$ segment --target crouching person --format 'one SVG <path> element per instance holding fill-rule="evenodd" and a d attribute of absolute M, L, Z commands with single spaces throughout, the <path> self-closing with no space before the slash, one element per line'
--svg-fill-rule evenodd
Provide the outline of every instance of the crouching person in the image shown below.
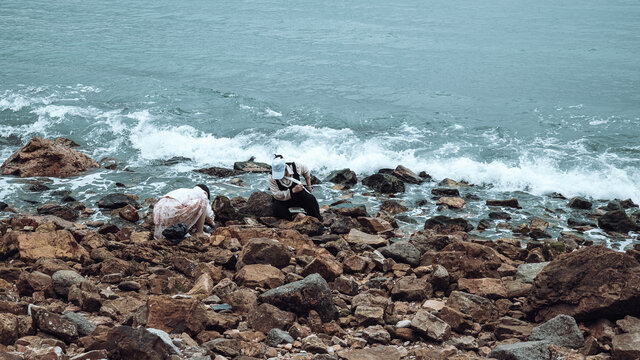
<path fill-rule="evenodd" d="M 290 207 L 302 207 L 305 211 L 307 215 L 315 217 L 322 222 L 322 216 L 320 215 L 319 206 L 315 196 L 311 194 L 312 190 L 309 168 L 297 162 L 292 162 L 286 163 L 281 155 L 275 155 L 272 165 L 272 172 L 268 176 L 269 188 L 273 195 L 274 200 L 272 206 L 274 216 L 281 219 L 292 220 L 294 216 L 289 210 Z"/>
<path fill-rule="evenodd" d="M 155 227 L 154 232 L 155 239 L 164 239 L 163 232 L 166 228 L 183 222 L 189 230 L 195 226 L 195 235 L 202 235 L 204 227 L 205 221 L 208 221 L 213 227 L 214 223 L 214 214 L 209 203 L 210 193 L 207 185 L 199 184 L 192 188 L 182 188 L 171 191 L 158 200 L 153 209 Z"/>

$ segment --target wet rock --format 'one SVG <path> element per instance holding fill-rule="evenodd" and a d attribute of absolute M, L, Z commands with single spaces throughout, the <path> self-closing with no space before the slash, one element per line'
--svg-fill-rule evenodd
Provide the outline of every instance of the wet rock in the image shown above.
<path fill-rule="evenodd" d="M 162 232 L 162 236 L 167 239 L 175 243 L 179 242 L 179 241 L 184 239 L 187 234 L 189 229 L 187 225 L 181 222 L 180 223 L 172 225 L 166 228 Z"/>
<path fill-rule="evenodd" d="M 386 239 L 378 235 L 373 235 L 365 233 L 356 229 L 351 229 L 349 233 L 346 238 L 348 243 L 354 245 L 368 245 L 374 247 L 379 247 L 387 245 L 389 241 Z"/>
<path fill-rule="evenodd" d="M 119 193 L 113 193 L 105 196 L 95 204 L 100 208 L 107 209 L 118 209 L 130 205 L 134 206 L 137 210 L 141 206 L 137 203 L 136 199 L 131 196 L 125 194 Z"/>
<path fill-rule="evenodd" d="M 193 336 L 197 335 L 200 331 L 204 330 L 204 323 L 207 317 L 205 307 L 196 299 L 174 299 L 168 296 L 153 296 L 148 299 L 147 304 L 148 313 L 147 318 L 147 327 L 159 329 L 169 333 L 177 333 L 186 332 Z"/>
<path fill-rule="evenodd" d="M 405 212 L 409 210 L 409 209 L 398 202 L 399 201 L 394 200 L 385 200 L 381 202 L 380 209 L 385 211 L 392 215 Z"/>
<path fill-rule="evenodd" d="M 459 197 L 460 193 L 458 189 L 452 188 L 435 188 L 431 190 L 432 194 L 437 197 Z"/>
<path fill-rule="evenodd" d="M 487 206 L 508 207 L 516 208 L 520 209 L 521 207 L 518 202 L 517 198 L 514 198 L 510 199 L 502 200 L 490 199 L 486 200 L 486 204 Z"/>
<path fill-rule="evenodd" d="M 604 317 L 611 318 L 618 318 L 628 315 L 637 315 L 640 310 L 634 304 L 640 301 L 640 264 L 637 259 L 627 254 L 613 251 L 602 246 L 591 246 L 561 255 L 548 264 L 537 276 L 534 280 L 534 284 L 523 309 L 538 321 L 550 319 L 559 314 L 564 314 L 572 316 L 578 320 L 593 320 Z"/>
<path fill-rule="evenodd" d="M 576 209 L 583 209 L 587 210 L 592 208 L 592 203 L 583 198 L 579 197 L 574 197 L 568 202 L 568 207 Z"/>
<path fill-rule="evenodd" d="M 335 319 L 337 313 L 330 290 L 326 281 L 319 274 L 312 274 L 301 280 L 281 286 L 277 288 L 267 291 L 259 296 L 260 301 L 272 304 L 282 309 L 288 310 L 302 316 L 307 315 L 310 310 L 315 310 L 320 316 L 323 321 L 327 322 Z"/>
<path fill-rule="evenodd" d="M 371 188 L 375 191 L 379 193 L 393 193 L 404 192 L 405 188 L 404 183 L 394 176 L 386 174 L 377 173 L 363 179 L 362 184 Z"/>
<path fill-rule="evenodd" d="M 267 336 L 265 342 L 268 346 L 275 347 L 280 344 L 285 343 L 293 343 L 294 340 L 289 333 L 283 330 L 275 328 L 268 331 Z"/>
<path fill-rule="evenodd" d="M 401 165 L 398 165 L 392 174 L 402 181 L 406 183 L 415 184 L 420 184 L 424 182 L 424 179 L 419 176 L 409 169 Z"/>
<path fill-rule="evenodd" d="M 269 164 L 258 162 L 252 161 L 254 160 L 250 160 L 245 162 L 234 162 L 234 170 L 237 170 L 245 172 L 258 173 L 266 173 L 271 172 L 271 167 Z"/>
<path fill-rule="evenodd" d="M 223 224 L 231 220 L 237 220 L 239 217 L 236 210 L 232 205 L 230 200 L 226 196 L 217 195 L 213 202 L 212 209 L 214 212 L 217 221 Z"/>
<path fill-rule="evenodd" d="M 48 203 L 37 208 L 38 214 L 43 215 L 51 215 L 59 217 L 68 221 L 75 221 L 78 217 L 78 212 L 69 206 L 65 205 L 61 206 L 57 204 L 52 203 Z"/>
<path fill-rule="evenodd" d="M 425 310 L 420 309 L 411 320 L 411 328 L 429 339 L 440 342 L 447 340 L 451 331 L 451 326 L 436 316 Z"/>
<path fill-rule="evenodd" d="M 365 232 L 373 234 L 379 234 L 391 231 L 393 230 L 393 226 L 387 221 L 381 218 L 361 217 L 357 219 L 360 224 Z"/>
<path fill-rule="evenodd" d="M 489 213 L 489 218 L 490 218 L 494 220 L 511 220 L 511 215 L 503 211 L 493 211 Z"/>
<path fill-rule="evenodd" d="M 332 171 L 325 180 L 326 181 L 336 184 L 345 185 L 347 188 L 357 184 L 357 178 L 356 173 L 347 168 L 345 169 Z"/>
<path fill-rule="evenodd" d="M 33 137 L 27 144 L 9 157 L 0 167 L 3 175 L 16 175 L 22 177 L 34 177 L 38 176 L 49 177 L 58 177 L 62 178 L 77 175 L 91 168 L 96 168 L 100 166 L 96 161 L 85 155 L 59 142 L 55 142 L 51 140 L 38 137 Z"/>
<path fill-rule="evenodd" d="M 254 330 L 266 333 L 273 329 L 280 329 L 282 330 L 289 329 L 296 320 L 296 316 L 293 312 L 284 311 L 273 305 L 264 302 L 248 314 L 248 320 L 249 324 Z"/>
<path fill-rule="evenodd" d="M 193 170 L 193 171 L 204 174 L 223 178 L 237 176 L 243 173 L 243 171 L 234 169 L 230 169 L 219 167 L 215 167 L 204 168 Z M 216 215 L 217 217 L 217 212 Z"/>
<path fill-rule="evenodd" d="M 365 217 L 369 216 L 367 212 L 366 207 L 363 205 L 354 204 L 350 203 L 343 203 L 332 207 L 332 211 L 338 215 L 347 217 L 351 217 L 355 218 L 360 217 Z"/>
<path fill-rule="evenodd" d="M 531 341 L 543 341 L 560 346 L 577 349 L 582 347 L 584 343 L 584 338 L 573 317 L 561 314 L 549 320 L 543 324 L 534 328 L 531 332 L 529 339 Z"/>
<path fill-rule="evenodd" d="M 35 327 L 42 331 L 55 336 L 68 343 L 73 341 L 78 338 L 78 329 L 76 324 L 61 317 L 60 315 L 53 313 L 41 308 L 32 308 L 32 315 Z"/>
<path fill-rule="evenodd" d="M 550 353 L 548 348 L 549 344 L 543 341 L 530 341 L 528 342 L 521 342 L 510 344 L 505 344 L 495 347 L 487 356 L 499 360 L 546 360 L 550 358 Z"/>
<path fill-rule="evenodd" d="M 543 262 L 539 263 L 532 263 L 522 264 L 518 266 L 516 274 L 516 278 L 526 283 L 533 283 L 535 278 L 549 262 Z"/>
<path fill-rule="evenodd" d="M 617 360 L 634 360 L 640 358 L 640 331 L 635 333 L 621 334 L 613 337 L 612 342 L 613 353 L 613 358 Z"/>
<path fill-rule="evenodd" d="M 414 245 L 407 241 L 402 241 L 398 242 L 395 242 L 390 245 L 379 248 L 380 253 L 386 257 L 391 258 L 397 262 L 404 263 L 414 266 L 418 266 L 420 262 L 420 252 Z"/>
<path fill-rule="evenodd" d="M 466 203 L 465 202 L 462 198 L 456 197 L 440 197 L 437 202 L 438 207 L 439 206 L 443 205 L 448 207 L 449 208 L 458 209 L 462 209 Z"/>
<path fill-rule="evenodd" d="M 63 260 L 81 261 L 89 257 L 88 252 L 78 244 L 70 231 L 66 230 L 59 230 L 50 232 L 33 232 L 11 231 L 2 238 L 0 238 L 0 254 L 9 255 L 17 252 L 22 260 L 27 261 L 35 261 L 42 258 L 57 258 Z"/>
<path fill-rule="evenodd" d="M 268 217 L 273 216 L 272 205 L 273 198 L 272 195 L 265 192 L 253 192 L 244 206 L 238 210 L 239 215 L 245 216 Z"/>
<path fill-rule="evenodd" d="M 433 230 L 439 234 L 450 234 L 459 231 L 467 232 L 472 231 L 474 227 L 466 220 L 462 218 L 451 218 L 444 216 L 437 216 L 426 220 L 424 227 L 425 230 L 429 229 Z"/>
<path fill-rule="evenodd" d="M 85 317 L 80 314 L 73 312 L 67 312 L 61 317 L 64 319 L 76 324 L 78 331 L 79 336 L 86 336 L 91 335 L 96 328 L 96 325 L 88 321 Z"/>
<path fill-rule="evenodd" d="M 239 256 L 236 269 L 241 269 L 244 265 L 255 264 L 268 264 L 278 268 L 282 268 L 290 264 L 290 260 L 293 255 L 284 244 L 276 240 L 264 238 L 257 238 L 249 241 L 243 248 Z"/>
<path fill-rule="evenodd" d="M 129 204 L 119 210 L 118 215 L 123 219 L 132 222 L 137 222 L 140 218 L 140 216 L 136 209 L 133 205 Z"/>
<path fill-rule="evenodd" d="M 616 210 L 612 211 L 608 211 L 603 215 L 598 218 L 598 225 L 601 229 L 606 230 L 624 233 L 628 233 L 630 231 L 634 231 L 640 228 L 637 224 L 632 221 L 626 214 L 624 210 Z"/>
<path fill-rule="evenodd" d="M 269 288 L 275 288 L 284 284 L 285 280 L 284 274 L 278 269 L 270 265 L 264 264 L 254 264 L 250 265 L 246 265 L 236 273 L 235 278 L 239 285 L 240 285 L 252 288 L 258 287 Z"/>
<path fill-rule="evenodd" d="M 52 282 L 54 291 L 61 297 L 66 298 L 69 292 L 69 289 L 74 285 L 78 285 L 87 280 L 83 276 L 74 271 L 70 270 L 59 270 L 52 275 Z"/>

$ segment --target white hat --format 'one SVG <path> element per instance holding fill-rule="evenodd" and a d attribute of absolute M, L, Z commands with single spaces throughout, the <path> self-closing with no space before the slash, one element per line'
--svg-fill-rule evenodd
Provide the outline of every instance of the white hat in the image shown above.
<path fill-rule="evenodd" d="M 280 157 L 278 157 L 273 160 L 272 165 L 272 175 L 273 179 L 278 180 L 283 178 L 285 174 L 285 169 L 286 165 L 284 159 Z"/>

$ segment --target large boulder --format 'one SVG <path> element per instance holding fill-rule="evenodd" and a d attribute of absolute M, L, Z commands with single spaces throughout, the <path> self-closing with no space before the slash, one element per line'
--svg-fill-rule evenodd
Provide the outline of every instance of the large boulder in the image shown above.
<path fill-rule="evenodd" d="M 620 360 L 636 360 L 640 358 L 640 332 L 636 332 L 634 333 L 629 333 L 617 335 L 613 336 L 612 342 L 613 354 L 613 359 Z"/>
<path fill-rule="evenodd" d="M 440 234 L 449 234 L 460 231 L 468 232 L 474 229 L 473 225 L 466 220 L 462 218 L 452 218 L 445 216 L 436 216 L 426 220 L 424 227 L 425 230 L 430 229 L 435 231 Z"/>
<path fill-rule="evenodd" d="M 278 268 L 282 268 L 289 265 L 292 254 L 285 245 L 278 241 L 273 239 L 263 238 L 257 238 L 249 241 L 243 248 L 240 254 L 235 268 L 239 270 L 239 269 L 246 265 L 253 264 L 268 264 Z"/>
<path fill-rule="evenodd" d="M 582 347 L 584 343 L 584 338 L 574 318 L 567 315 L 561 314 L 548 321 L 543 324 L 532 329 L 529 339 L 531 341 L 544 341 L 555 345 L 577 349 Z"/>
<path fill-rule="evenodd" d="M 78 216 L 78 212 L 70 206 L 66 205 L 60 205 L 53 203 L 49 203 L 37 208 L 38 214 L 43 215 L 53 215 L 68 221 L 73 221 L 77 220 Z"/>
<path fill-rule="evenodd" d="M 206 318 L 206 310 L 199 300 L 195 299 L 175 299 L 169 296 L 153 296 L 148 299 L 147 304 L 148 313 L 147 318 L 147 327 L 159 329 L 169 333 L 179 333 L 186 332 L 193 336 L 204 330 Z"/>
<path fill-rule="evenodd" d="M 326 181 L 341 185 L 344 185 L 348 187 L 352 186 L 357 184 L 357 178 L 356 173 L 347 168 L 345 169 L 332 171 L 325 180 Z"/>
<path fill-rule="evenodd" d="M 363 179 L 362 184 L 371 188 L 375 191 L 379 193 L 392 193 L 405 192 L 405 188 L 404 183 L 394 176 L 392 175 L 377 173 Z"/>
<path fill-rule="evenodd" d="M 406 183 L 415 184 L 421 184 L 425 180 L 419 176 L 409 169 L 402 165 L 398 165 L 392 174 L 402 181 Z"/>
<path fill-rule="evenodd" d="M 217 221 L 223 224 L 227 221 L 231 220 L 235 220 L 239 218 L 236 210 L 232 205 L 230 200 L 226 196 L 218 195 L 214 200 L 212 205 L 212 209 L 214 212 Z"/>
<path fill-rule="evenodd" d="M 379 249 L 380 253 L 386 257 L 391 258 L 397 262 L 405 263 L 414 266 L 419 266 L 421 253 L 414 245 L 407 241 L 401 241 L 399 242 L 395 242 L 390 245 L 383 247 Z"/>
<path fill-rule="evenodd" d="M 448 271 L 452 281 L 456 281 L 460 278 L 501 278 L 498 268 L 507 262 L 508 265 L 511 261 L 490 247 L 470 242 L 455 242 L 438 251 L 429 251 L 424 253 L 421 258 L 420 265 L 442 265 Z"/>
<path fill-rule="evenodd" d="M 250 325 L 254 330 L 266 333 L 275 328 L 283 330 L 287 330 L 293 324 L 296 319 L 296 315 L 291 312 L 281 310 L 275 306 L 264 302 L 249 313 L 247 319 Z"/>
<path fill-rule="evenodd" d="M 253 161 L 253 158 L 248 161 L 242 162 L 234 162 L 234 170 L 245 172 L 258 173 L 264 173 L 271 172 L 271 167 L 269 164 L 258 162 Z"/>
<path fill-rule="evenodd" d="M 635 231 L 640 227 L 630 219 L 626 214 L 624 210 L 615 210 L 613 211 L 609 211 L 604 214 L 598 218 L 598 225 L 601 229 L 623 233 L 627 233 L 630 231 Z"/>
<path fill-rule="evenodd" d="M 109 359 L 128 359 L 151 360 L 160 360 L 169 359 L 169 347 L 158 335 L 154 334 L 143 328 L 135 328 L 128 326 L 118 326 L 108 329 L 105 328 L 100 334 L 93 333 L 87 341 L 86 351 L 98 350 L 106 350 L 109 354 Z"/>
<path fill-rule="evenodd" d="M 328 322 L 337 318 L 337 310 L 334 304 L 330 288 L 325 280 L 318 274 L 312 274 L 301 280 L 290 283 L 268 291 L 259 296 L 260 301 L 274 305 L 284 310 L 291 311 L 302 316 L 306 316 L 311 310 L 315 310 L 320 316 L 323 321 Z"/>
<path fill-rule="evenodd" d="M 112 193 L 114 194 L 109 194 L 105 196 L 95 204 L 100 208 L 107 209 L 115 209 L 122 208 L 128 205 L 132 205 L 136 208 L 140 208 L 140 206 L 135 199 L 131 196 L 125 194 L 119 193 Z"/>
<path fill-rule="evenodd" d="M 70 288 L 74 285 L 78 285 L 87 280 L 83 276 L 72 270 L 59 270 L 54 273 L 51 277 L 54 291 L 63 298 L 66 298 L 69 292 Z"/>
<path fill-rule="evenodd" d="M 66 230 L 59 230 L 48 232 L 33 232 L 11 231 L 0 239 L 0 257 L 12 255 L 17 252 L 23 261 L 35 261 L 42 258 L 54 258 L 79 262 L 89 258 L 89 254 L 83 247 L 78 244 L 70 231 Z"/>
<path fill-rule="evenodd" d="M 537 321 L 548 320 L 559 314 L 564 314 L 572 316 L 578 320 L 593 320 L 601 318 L 621 318 L 627 315 L 640 315 L 640 308 L 636 305 L 640 300 L 640 264 L 637 259 L 630 255 L 614 251 L 603 246 L 592 246 L 559 256 L 551 262 L 538 274 L 533 283 L 533 287 L 525 303 L 524 310 Z"/>
<path fill-rule="evenodd" d="M 243 216 L 269 217 L 273 216 L 273 212 L 272 207 L 273 196 L 265 192 L 253 192 L 250 196 L 246 203 L 246 205 L 238 210 L 238 213 Z"/>
<path fill-rule="evenodd" d="M 37 137 L 33 137 L 27 144 L 9 157 L 0 167 L 2 171 L 2 175 L 16 175 L 22 177 L 34 177 L 39 176 L 64 178 L 77 175 L 91 168 L 98 168 L 99 164 L 94 160 L 87 156 L 65 145 L 63 141 L 54 141 Z"/>

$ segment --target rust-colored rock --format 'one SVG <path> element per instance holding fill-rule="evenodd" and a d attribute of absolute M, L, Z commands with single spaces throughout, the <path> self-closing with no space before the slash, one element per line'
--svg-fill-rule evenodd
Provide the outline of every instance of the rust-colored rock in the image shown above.
<path fill-rule="evenodd" d="M 458 279 L 458 288 L 470 293 L 493 299 L 503 298 L 507 298 L 507 290 L 501 280 L 502 279 L 490 278 L 471 279 L 462 278 Z"/>
<path fill-rule="evenodd" d="M 572 316 L 578 320 L 593 320 L 601 318 L 615 319 L 630 315 L 640 315 L 640 309 L 637 305 L 640 300 L 640 263 L 633 257 L 627 254 L 614 251 L 602 246 L 593 246 L 580 249 L 571 253 L 561 255 L 546 266 L 536 277 L 531 291 L 525 304 L 525 311 L 538 321 L 545 321 L 554 317 L 559 314 L 564 314 Z"/>
<path fill-rule="evenodd" d="M 343 273 L 343 267 L 341 263 L 335 259 L 336 258 L 329 254 L 325 254 L 316 258 L 309 263 L 302 271 L 299 275 L 306 276 L 316 273 L 320 274 L 328 283 L 332 281 Z"/>
<path fill-rule="evenodd" d="M 421 259 L 421 265 L 434 265 L 438 264 L 444 266 L 449 273 L 451 280 L 455 281 L 460 278 L 499 278 L 500 276 L 498 269 L 503 263 L 510 263 L 511 261 L 493 249 L 483 245 L 467 242 L 455 242 L 445 247 L 440 251 L 431 251 L 424 253 Z"/>
<path fill-rule="evenodd" d="M 277 307 L 271 304 L 263 303 L 254 310 L 249 313 L 248 318 L 249 323 L 254 330 L 260 331 L 266 334 L 271 329 L 276 328 L 286 330 L 293 324 L 296 319 L 296 315 L 290 312 L 281 310 Z"/>
<path fill-rule="evenodd" d="M 96 161 L 85 155 L 77 151 L 70 148 L 63 143 L 37 137 L 33 137 L 26 145 L 14 153 L 4 162 L 0 168 L 3 175 L 16 175 L 22 177 L 33 177 L 37 176 L 56 177 L 62 178 L 77 175 L 91 168 L 96 168 L 100 166 Z"/>
<path fill-rule="evenodd" d="M 56 230 L 58 231 L 44 233 L 32 232 L 13 231 L 7 234 L 4 238 L 0 239 L 0 253 L 9 254 L 18 252 L 20 258 L 26 261 L 35 261 L 42 258 L 55 258 L 63 260 L 81 261 L 89 257 L 88 252 L 81 246 L 76 241 L 71 233 L 66 230 Z"/>
<path fill-rule="evenodd" d="M 236 275 L 236 281 L 241 285 L 248 287 L 254 287 L 275 288 L 284 284 L 285 279 L 283 273 L 278 269 L 270 265 L 262 264 L 245 265 Z"/>
<path fill-rule="evenodd" d="M 206 310 L 202 304 L 197 299 L 174 299 L 168 296 L 151 296 L 147 302 L 148 314 L 147 323 L 147 327 L 160 329 L 169 333 L 177 333 L 186 332 L 193 336 L 197 335 L 200 331 L 204 330 L 204 323 L 206 320 Z"/>

